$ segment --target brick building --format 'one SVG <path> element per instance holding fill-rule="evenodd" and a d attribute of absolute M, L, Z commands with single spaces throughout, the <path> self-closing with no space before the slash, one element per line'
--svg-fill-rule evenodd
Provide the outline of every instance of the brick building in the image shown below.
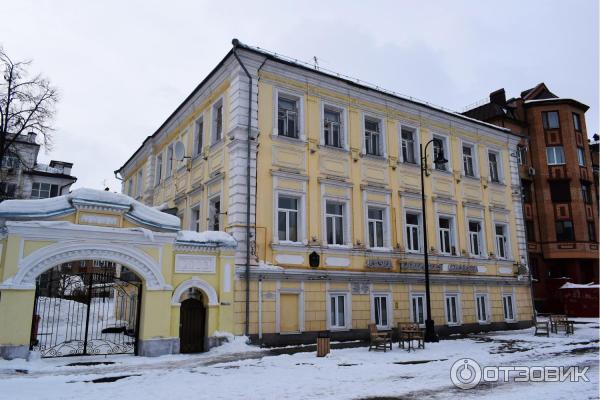
<path fill-rule="evenodd" d="M 543 82 L 533 88 L 523 91 L 518 98 L 506 99 L 504 88 L 490 94 L 490 101 L 465 112 L 467 116 L 505 127 L 522 137 L 519 149 L 512 156 L 518 158 L 523 198 L 523 206 L 527 235 L 528 260 L 533 279 L 534 300 L 537 312 L 564 312 L 558 290 L 565 282 L 578 283 L 598 282 L 598 205 L 593 175 L 591 154 L 588 150 L 588 138 L 584 115 L 589 107 L 574 99 L 558 97 L 549 90 Z"/>

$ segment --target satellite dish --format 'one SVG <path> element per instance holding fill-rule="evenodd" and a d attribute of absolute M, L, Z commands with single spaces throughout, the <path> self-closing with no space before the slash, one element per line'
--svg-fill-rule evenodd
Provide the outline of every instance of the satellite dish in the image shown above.
<path fill-rule="evenodd" d="M 185 147 L 183 143 L 179 141 L 177 141 L 174 146 L 174 150 L 175 158 L 178 161 L 183 161 L 185 157 Z"/>

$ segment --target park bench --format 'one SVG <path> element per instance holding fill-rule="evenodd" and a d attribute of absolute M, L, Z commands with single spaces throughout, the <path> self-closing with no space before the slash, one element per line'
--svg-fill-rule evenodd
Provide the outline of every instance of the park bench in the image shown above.
<path fill-rule="evenodd" d="M 369 352 L 373 349 L 386 351 L 388 347 L 392 351 L 392 339 L 391 332 L 379 332 L 377 328 L 376 324 L 372 323 L 368 325 L 370 336 L 370 341 Z"/>
<path fill-rule="evenodd" d="M 553 333 L 558 333 L 559 330 L 563 330 L 566 335 L 573 334 L 574 330 L 573 321 L 570 321 L 566 315 L 550 315 L 549 320 L 550 318 L 550 328 Z"/>

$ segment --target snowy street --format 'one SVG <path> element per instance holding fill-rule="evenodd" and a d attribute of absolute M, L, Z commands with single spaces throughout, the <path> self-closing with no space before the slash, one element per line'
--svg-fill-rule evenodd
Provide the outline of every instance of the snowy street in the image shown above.
<path fill-rule="evenodd" d="M 591 319 L 576 320 L 575 335 L 553 334 L 548 337 L 534 337 L 532 329 L 481 334 L 427 345 L 425 350 L 408 352 L 395 346 L 391 352 L 369 352 L 367 347 L 333 349 L 329 357 L 317 358 L 314 351 L 277 355 L 272 351 L 249 346 L 238 340 L 203 354 L 167 356 L 152 358 L 121 356 L 44 359 L 29 362 L 22 360 L 0 361 L 0 399 L 94 399 L 117 398 L 164 399 L 170 398 L 219 399 L 243 398 L 248 399 L 350 399 L 423 398 L 438 399 L 470 397 L 477 398 L 578 399 L 596 399 L 598 395 L 598 321 Z M 569 366 L 590 367 L 586 375 L 590 382 L 510 382 L 484 383 L 469 391 L 455 388 L 450 379 L 450 371 L 454 361 L 466 357 L 476 360 L 481 366 Z M 102 362 L 96 366 L 79 363 Z"/>

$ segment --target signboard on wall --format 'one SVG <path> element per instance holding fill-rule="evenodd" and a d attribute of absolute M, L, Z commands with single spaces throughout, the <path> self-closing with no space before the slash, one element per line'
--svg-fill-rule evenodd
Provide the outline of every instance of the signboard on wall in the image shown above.
<path fill-rule="evenodd" d="M 197 273 L 212 274 L 216 272 L 216 256 L 202 255 L 177 254 L 175 258 L 175 273 Z"/>

